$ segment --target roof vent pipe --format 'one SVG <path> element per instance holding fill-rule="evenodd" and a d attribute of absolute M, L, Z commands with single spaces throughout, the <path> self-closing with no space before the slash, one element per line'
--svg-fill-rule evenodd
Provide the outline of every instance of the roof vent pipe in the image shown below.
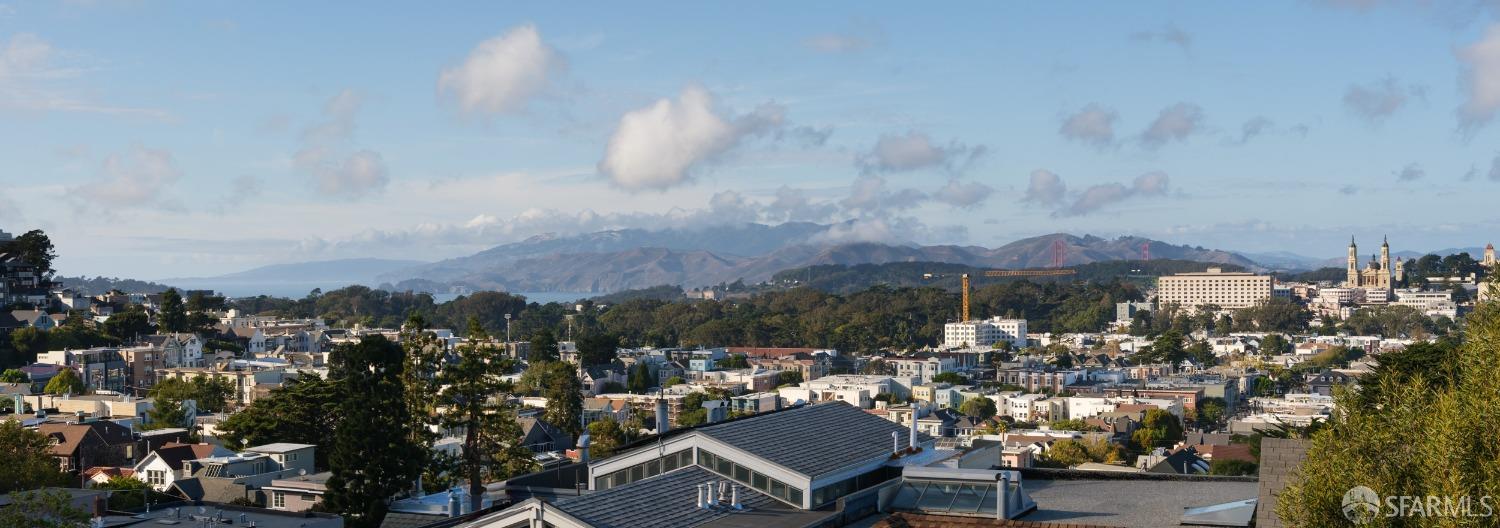
<path fill-rule="evenodd" d="M 727 490 L 729 483 L 728 481 L 719 481 L 718 486 L 718 497 L 716 503 L 722 505 L 727 498 Z"/>
<path fill-rule="evenodd" d="M 899 439 L 899 435 L 896 431 L 892 431 L 891 435 L 893 443 L 893 453 L 900 453 Z"/>
<path fill-rule="evenodd" d="M 744 508 L 740 501 L 738 489 L 738 485 L 731 484 L 731 507 L 736 510 L 743 510 Z"/>
<path fill-rule="evenodd" d="M 914 452 L 917 448 L 917 421 L 916 412 L 914 408 L 912 415 L 911 424 L 909 432 L 909 448 Z"/>
<path fill-rule="evenodd" d="M 710 509 L 718 505 L 713 492 L 713 482 L 709 482 L 704 484 L 705 489 L 707 496 L 707 504 Z"/>
<path fill-rule="evenodd" d="M 708 507 L 708 503 L 705 497 L 705 489 L 704 485 L 699 484 L 694 486 L 697 492 L 697 508 L 704 509 Z"/>

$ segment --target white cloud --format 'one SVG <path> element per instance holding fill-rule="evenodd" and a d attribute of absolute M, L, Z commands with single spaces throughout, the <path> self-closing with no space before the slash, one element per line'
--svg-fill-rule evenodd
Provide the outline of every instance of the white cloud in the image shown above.
<path fill-rule="evenodd" d="M 1204 118 L 1202 108 L 1195 104 L 1183 102 L 1175 104 L 1162 110 L 1157 117 L 1141 135 L 1141 143 L 1148 148 L 1155 148 L 1171 141 L 1183 141 L 1192 135 L 1202 130 Z"/>
<path fill-rule="evenodd" d="M 1039 170 L 1032 172 L 1031 183 L 1024 201 L 1054 206 L 1053 216 L 1060 217 L 1087 215 L 1114 204 L 1136 197 L 1166 196 L 1170 186 L 1170 177 L 1161 171 L 1148 172 L 1137 177 L 1128 185 L 1120 183 L 1108 183 L 1092 185 L 1073 196 L 1070 202 L 1067 198 L 1066 185 L 1060 177 L 1050 171 Z"/>
<path fill-rule="evenodd" d="M 1066 194 L 1066 185 L 1058 175 L 1045 169 L 1036 169 L 1030 175 L 1028 187 L 1022 201 L 1037 203 L 1044 205 L 1054 205 L 1062 202 Z"/>
<path fill-rule="evenodd" d="M 824 33 L 809 37 L 801 41 L 804 47 L 817 52 L 829 54 L 847 54 L 865 51 L 882 43 L 885 38 L 883 29 L 877 25 L 866 22 L 856 21 L 855 26 L 848 31 Z"/>
<path fill-rule="evenodd" d="M 771 221 L 782 222 L 800 221 L 819 222 L 828 220 L 838 209 L 835 204 L 820 202 L 813 202 L 805 190 L 782 186 L 775 193 L 775 198 L 765 209 L 766 218 Z"/>
<path fill-rule="evenodd" d="M 61 54 L 48 42 L 33 33 L 16 33 L 0 43 L 0 106 L 32 111 L 55 111 L 143 117 L 163 121 L 172 119 L 169 113 L 157 109 L 128 107 L 103 104 L 72 95 L 70 89 L 80 84 L 76 80 L 86 69 L 73 66 L 61 66 L 54 64 Z M 57 80 L 73 81 L 66 85 L 58 85 Z"/>
<path fill-rule="evenodd" d="M 1059 133 L 1066 139 L 1081 142 L 1099 147 L 1113 145 L 1115 138 L 1114 126 L 1119 117 L 1115 110 L 1094 103 L 1090 103 L 1077 112 L 1066 117 L 1059 129 Z"/>
<path fill-rule="evenodd" d="M 544 92 L 553 74 L 564 67 L 565 61 L 558 52 L 543 42 L 535 25 L 527 24 L 512 29 L 503 35 L 482 42 L 473 49 L 461 65 L 443 71 L 438 78 L 438 89 L 440 93 L 454 97 L 462 111 L 480 114 L 499 114 L 520 111 L 532 97 Z"/>
<path fill-rule="evenodd" d="M 915 131 L 909 131 L 904 135 L 882 135 L 870 150 L 858 156 L 855 161 L 856 165 L 865 172 L 902 172 L 939 167 L 943 167 L 953 170 L 960 170 L 983 154 L 987 150 L 983 145 L 971 147 L 953 141 L 946 146 L 935 145 L 928 135 Z"/>
<path fill-rule="evenodd" d="M 967 182 L 954 178 L 948 180 L 947 184 L 931 194 L 933 199 L 959 208 L 974 208 L 989 198 L 994 193 L 994 188 L 981 182 L 971 181 Z"/>
<path fill-rule="evenodd" d="M 112 209 L 143 208 L 157 206 L 164 203 L 163 193 L 180 179 L 182 174 L 170 152 L 164 149 L 153 149 L 135 145 L 127 153 L 111 155 L 104 160 L 99 172 L 100 179 L 68 189 L 68 195 L 88 202 L 82 206 L 95 205 L 105 205 Z"/>
<path fill-rule="evenodd" d="M 714 96 L 701 86 L 688 86 L 674 99 L 663 98 L 648 106 L 626 113 L 610 139 L 603 159 L 598 164 L 599 171 L 620 187 L 629 190 L 663 190 L 688 181 L 697 169 L 727 152 L 746 138 L 778 130 L 785 125 L 785 108 L 774 103 L 764 104 L 748 114 L 732 119 L 723 115 L 716 109 Z"/>
<path fill-rule="evenodd" d="M 1463 65 L 1462 82 L 1467 99 L 1457 110 L 1460 128 L 1470 134 L 1488 123 L 1500 107 L 1500 24 L 1494 24 L 1488 27 L 1480 40 L 1457 51 L 1457 57 Z"/>
<path fill-rule="evenodd" d="M 332 198 L 357 199 L 382 191 L 390 181 L 390 175 L 382 156 L 378 152 L 367 149 L 355 150 L 351 148 L 356 129 L 356 118 L 364 99 L 353 90 L 343 90 L 327 101 L 323 112 L 326 119 L 302 130 L 302 148 L 294 154 L 292 161 L 295 168 L 310 177 L 316 189 Z"/>

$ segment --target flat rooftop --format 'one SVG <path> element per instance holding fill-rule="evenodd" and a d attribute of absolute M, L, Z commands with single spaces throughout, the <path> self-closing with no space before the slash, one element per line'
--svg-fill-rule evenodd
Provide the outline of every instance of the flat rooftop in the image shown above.
<path fill-rule="evenodd" d="M 1153 480 L 1131 478 L 1056 480 L 1025 478 L 1022 485 L 1038 506 L 1036 510 L 1018 519 L 1028 521 L 1128 527 L 1178 527 L 1185 509 L 1256 498 L 1259 484 L 1253 481 L 1210 479 Z"/>

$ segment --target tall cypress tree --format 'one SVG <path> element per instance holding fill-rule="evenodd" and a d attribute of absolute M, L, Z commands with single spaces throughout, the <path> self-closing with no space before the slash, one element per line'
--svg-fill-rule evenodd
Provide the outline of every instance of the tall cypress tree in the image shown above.
<path fill-rule="evenodd" d="M 340 347 L 333 353 L 331 374 L 341 388 L 344 398 L 340 405 L 341 422 L 334 435 L 334 445 L 329 460 L 331 473 L 325 498 L 330 508 L 343 514 L 348 526 L 355 528 L 372 528 L 380 525 L 392 500 L 399 494 L 411 488 L 422 469 L 423 447 L 414 442 L 410 433 L 412 417 L 404 397 L 402 378 L 404 356 L 400 346 L 378 335 L 364 337 L 359 343 Z"/>

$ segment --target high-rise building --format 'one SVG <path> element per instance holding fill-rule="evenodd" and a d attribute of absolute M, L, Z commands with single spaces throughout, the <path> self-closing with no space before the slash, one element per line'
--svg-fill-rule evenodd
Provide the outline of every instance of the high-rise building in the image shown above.
<path fill-rule="evenodd" d="M 1225 272 L 1218 268 L 1209 268 L 1206 272 L 1176 274 L 1162 277 L 1158 280 L 1157 301 L 1159 306 L 1174 304 L 1191 312 L 1205 306 L 1216 306 L 1221 309 L 1233 309 L 1246 308 L 1271 298 L 1274 286 L 1274 278 L 1267 275 L 1258 275 L 1246 272 Z"/>

